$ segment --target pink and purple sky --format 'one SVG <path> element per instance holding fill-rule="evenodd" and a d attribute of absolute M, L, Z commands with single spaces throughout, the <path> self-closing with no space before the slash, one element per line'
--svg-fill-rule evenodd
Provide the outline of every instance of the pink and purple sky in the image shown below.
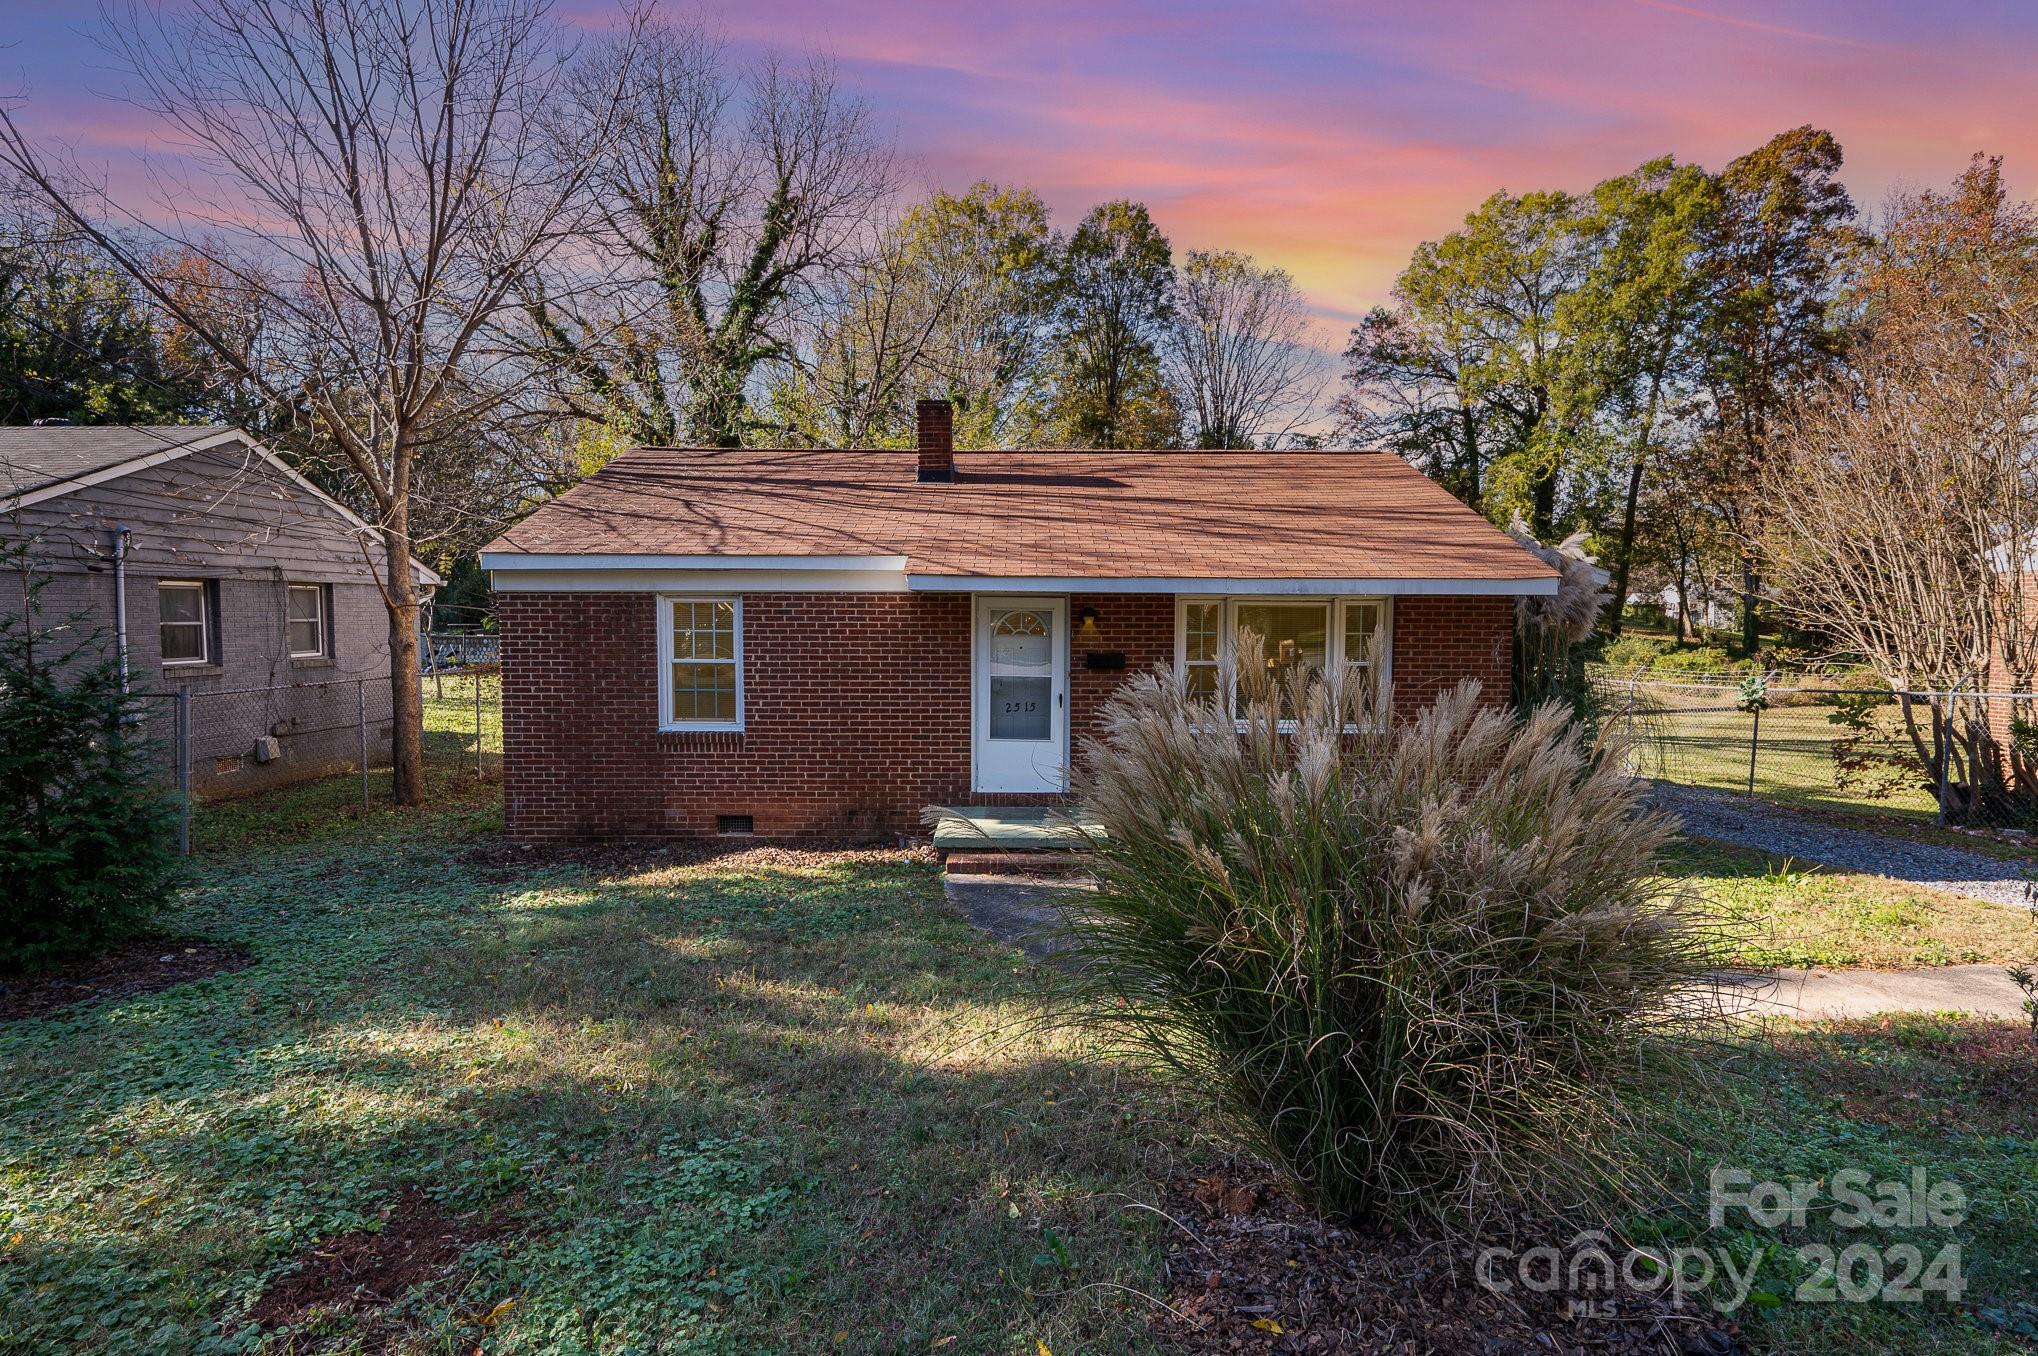
<path fill-rule="evenodd" d="M 1874 208 L 1893 187 L 1943 184 L 1979 149 L 2004 154 L 2013 185 L 2038 192 L 2038 4 L 2015 0 L 1903 4 L 1888 0 L 1592 0 L 1219 4 L 1096 0 L 989 6 L 938 0 L 748 0 L 703 10 L 742 53 L 768 46 L 832 53 L 844 79 L 872 103 L 920 185 L 958 189 L 981 177 L 1035 186 L 1066 225 L 1099 199 L 1143 199 L 1178 248 L 1236 247 L 1289 269 L 1306 289 L 1331 341 L 1386 291 L 1416 243 L 1442 234 L 1494 189 L 1581 188 L 1665 152 L 1715 168 L 1779 130 L 1808 122 L 1833 130 L 1847 150 L 1846 181 L 1863 207 Z M 25 122 L 122 181 L 156 130 L 116 97 L 121 83 L 92 42 L 93 5 L 75 0 L 0 0 L 0 90 L 26 88 Z M 596 0 L 562 0 L 565 13 L 609 14 Z"/>

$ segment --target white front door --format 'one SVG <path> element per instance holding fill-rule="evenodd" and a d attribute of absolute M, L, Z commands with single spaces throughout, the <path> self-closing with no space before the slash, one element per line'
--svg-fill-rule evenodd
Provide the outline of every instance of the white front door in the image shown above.
<path fill-rule="evenodd" d="M 1068 757 L 1067 685 L 1068 673 L 1067 602 L 1061 598 L 980 597 L 976 598 L 973 681 L 974 790 L 989 792 L 1057 792 L 1066 789 Z"/>

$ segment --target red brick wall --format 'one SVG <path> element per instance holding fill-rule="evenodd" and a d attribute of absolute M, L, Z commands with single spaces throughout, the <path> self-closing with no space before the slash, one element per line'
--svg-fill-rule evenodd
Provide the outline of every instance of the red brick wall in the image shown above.
<path fill-rule="evenodd" d="M 740 733 L 659 733 L 655 596 L 647 594 L 504 593 L 497 596 L 502 638 L 506 800 L 509 832 L 524 839 L 712 834 L 717 815 L 750 815 L 761 834 L 881 835 L 914 831 L 925 804 L 1040 799 L 970 793 L 970 597 L 962 594 L 749 594 L 743 604 L 745 730 Z M 1507 699 L 1512 604 L 1508 599 L 1418 598 L 1396 602 L 1393 669 L 1398 709 L 1412 711 L 1463 676 L 1480 677 L 1494 701 Z M 1173 660 L 1175 605 L 1171 595 L 1075 595 L 1071 597 L 1071 735 L 1077 747 L 1123 676 Z M 1123 671 L 1090 670 L 1086 654 L 1123 653 Z M 1083 631 L 1077 617 L 1088 606 L 1099 613 L 1094 631 Z"/>
<path fill-rule="evenodd" d="M 1510 700 L 1514 600 L 1508 597 L 1438 596 L 1398 598 L 1393 605 L 1392 674 L 1394 703 L 1397 717 L 1409 718 L 1463 679 L 1474 678 L 1481 682 L 1483 699 L 1499 705 Z"/>

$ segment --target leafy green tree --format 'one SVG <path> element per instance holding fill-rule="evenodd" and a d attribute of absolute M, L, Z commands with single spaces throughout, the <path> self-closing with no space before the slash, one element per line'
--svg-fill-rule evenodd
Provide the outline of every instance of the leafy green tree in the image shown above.
<path fill-rule="evenodd" d="M 1577 225 L 1581 205 L 1567 193 L 1541 192 L 1517 196 L 1502 191 L 1480 205 L 1457 232 L 1421 246 L 1395 285 L 1395 308 L 1372 315 L 1356 330 L 1347 356 L 1347 421 L 1385 433 L 1389 445 L 1413 451 L 1448 473 L 1445 484 L 1499 522 L 1521 513 L 1538 539 L 1551 539 L 1561 518 L 1573 520 L 1585 511 L 1589 495 L 1581 484 L 1567 483 L 1567 474 L 1582 469 L 1558 417 L 1576 408 L 1560 388 L 1574 373 L 1564 350 L 1572 337 L 1558 319 L 1559 304 L 1579 284 L 1586 262 Z"/>
<path fill-rule="evenodd" d="M 909 263 L 925 280 L 924 293 L 946 298 L 922 358 L 923 390 L 952 399 L 957 411 L 956 437 L 963 446 L 1013 445 L 1029 440 L 1025 411 L 1045 386 L 1046 330 L 1058 298 L 1057 256 L 1061 247 L 1043 203 L 1034 190 L 979 182 L 960 196 L 937 192 L 907 213 L 899 229 Z"/>
<path fill-rule="evenodd" d="M 33 543 L 17 534 L 3 546 L 11 599 L 0 605 L 0 968 L 41 967 L 144 929 L 167 900 L 179 870 L 169 835 L 171 811 L 115 662 L 101 652 L 100 636 L 81 633 L 73 622 L 45 623 L 39 601 L 45 578 L 33 567 Z"/>
<path fill-rule="evenodd" d="M 886 232 L 877 251 L 850 272 L 813 327 L 813 337 L 771 386 L 771 421 L 791 441 L 823 445 L 911 445 L 914 400 L 932 394 L 955 402 L 958 445 L 980 447 L 1028 441 L 1044 380 L 1045 324 L 1054 311 L 1057 242 L 1044 206 L 1035 192 L 980 182 L 959 196 L 937 191 Z"/>
<path fill-rule="evenodd" d="M 1578 283 L 1557 304 L 1557 322 L 1570 338 L 1565 350 L 1570 368 L 1562 385 L 1566 427 L 1595 430 L 1615 458 L 1626 461 L 1626 486 L 1611 555 L 1613 581 L 1606 630 L 1617 637 L 1631 577 L 1645 477 L 1653 461 L 1665 452 L 1662 435 L 1688 401 L 1700 358 L 1699 333 L 1705 316 L 1701 246 L 1721 207 L 1717 183 L 1701 169 L 1663 158 L 1598 185 L 1583 205 L 1578 227 L 1589 263 Z"/>
<path fill-rule="evenodd" d="M 1742 646 L 1751 654 L 1757 645 L 1759 581 L 1752 544 L 1761 533 L 1764 505 L 1759 485 L 1779 413 L 1833 368 L 1843 352 L 1845 335 L 1833 308 L 1848 262 L 1865 238 L 1852 224 L 1856 208 L 1838 177 L 1843 150 L 1831 133 L 1806 125 L 1778 134 L 1763 146 L 1731 162 L 1718 177 L 1720 204 L 1705 238 L 1701 378 L 1707 397 L 1707 426 L 1699 484 L 1742 545 Z"/>
<path fill-rule="evenodd" d="M 1061 259 L 1058 312 L 1052 333 L 1061 355 L 1051 400 L 1050 424 L 1056 436 L 1074 446 L 1116 448 L 1172 446 L 1180 437 L 1181 416 L 1162 369 L 1159 346 L 1172 311 L 1174 276 L 1171 247 L 1142 204 L 1117 200 L 1096 206 L 1071 235 Z"/>
<path fill-rule="evenodd" d="M 0 423 L 23 424 L 50 417 L 81 423 L 165 423 L 182 421 L 200 413 L 200 394 L 173 365 L 136 284 L 85 240 L 23 214 L 0 222 Z"/>

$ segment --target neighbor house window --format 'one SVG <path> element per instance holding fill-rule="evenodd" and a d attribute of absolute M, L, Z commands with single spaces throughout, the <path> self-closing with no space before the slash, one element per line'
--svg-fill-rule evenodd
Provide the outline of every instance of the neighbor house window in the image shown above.
<path fill-rule="evenodd" d="M 1389 677 L 1391 606 L 1382 598 L 1225 598 L 1182 598 L 1178 607 L 1177 656 L 1192 694 L 1204 698 L 1216 692 L 1222 664 L 1235 661 L 1242 680 L 1249 670 L 1282 684 L 1297 670 L 1324 670 L 1343 665 L 1347 671 L 1370 675 L 1376 661 L 1382 668 L 1376 679 L 1384 684 Z M 1258 637 L 1258 654 L 1235 655 L 1241 629 Z"/>
<path fill-rule="evenodd" d="M 287 588 L 287 636 L 289 652 L 292 658 L 320 658 L 329 656 L 329 594 L 326 586 L 317 584 L 289 584 Z"/>
<path fill-rule="evenodd" d="M 216 618 L 211 585 L 204 581 L 161 580 L 158 585 L 160 648 L 162 663 L 167 666 L 204 664 L 215 661 L 216 653 Z"/>
<path fill-rule="evenodd" d="M 733 730 L 742 728 L 741 611 L 740 599 L 707 597 L 660 598 L 659 631 L 662 677 L 661 700 L 661 727 L 670 730 Z"/>

